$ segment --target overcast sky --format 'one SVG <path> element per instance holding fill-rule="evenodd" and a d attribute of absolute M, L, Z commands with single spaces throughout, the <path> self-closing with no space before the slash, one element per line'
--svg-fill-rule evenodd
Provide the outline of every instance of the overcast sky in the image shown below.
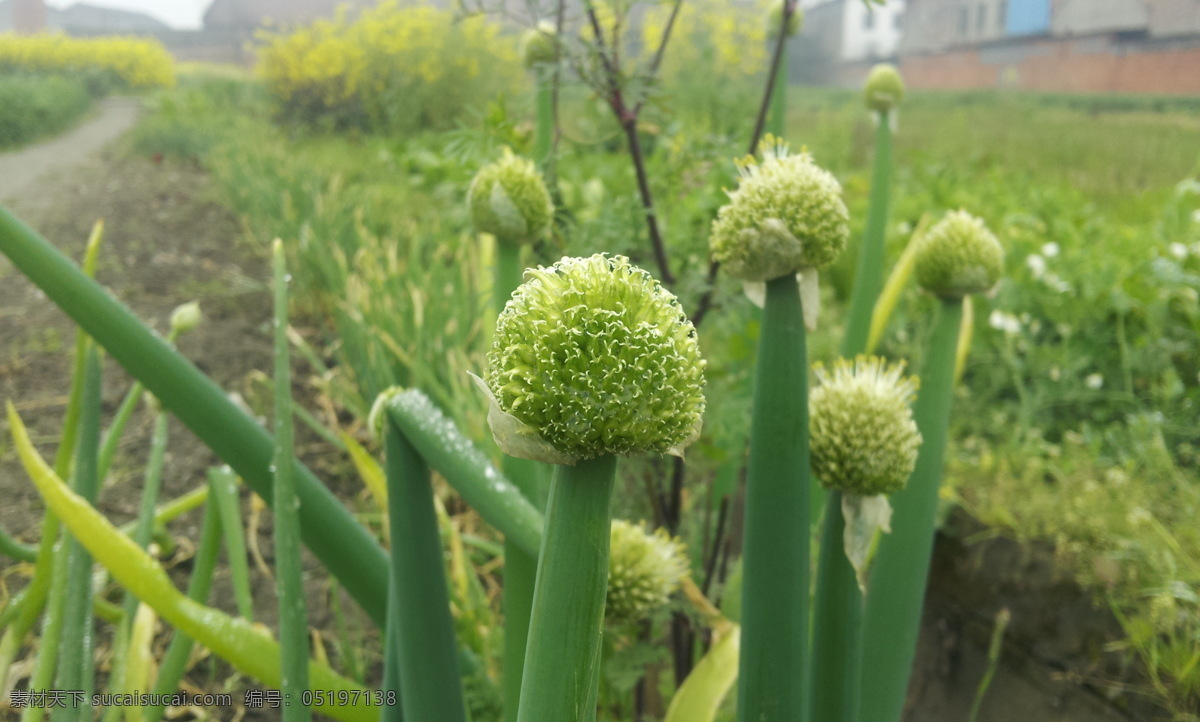
<path fill-rule="evenodd" d="M 174 27 L 182 29 L 196 29 L 202 27 L 202 15 L 212 0 L 79 0 L 91 5 L 116 8 L 144 12 Z M 76 0 L 47 0 L 47 5 L 62 8 L 75 4 Z"/>

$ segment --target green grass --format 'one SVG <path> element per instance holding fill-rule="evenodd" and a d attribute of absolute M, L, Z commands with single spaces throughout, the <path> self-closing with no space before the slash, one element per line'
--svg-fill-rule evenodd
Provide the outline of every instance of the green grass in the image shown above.
<path fill-rule="evenodd" d="M 991 93 L 915 93 L 900 108 L 893 146 L 892 218 L 886 229 L 887 267 L 892 266 L 922 214 L 962 207 L 984 218 L 1006 248 L 1006 275 L 993 296 L 976 300 L 974 346 L 951 421 L 947 476 L 953 500 L 1006 534 L 1055 540 L 1065 563 L 1119 613 L 1129 636 L 1119 644 L 1146 665 L 1148 689 L 1173 710 L 1194 708 L 1200 683 L 1183 650 L 1200 628 L 1200 605 L 1185 592 L 1200 586 L 1200 542 L 1191 526 L 1200 458 L 1196 409 L 1200 399 L 1200 203 L 1199 118 L 1187 100 Z M 464 372 L 483 368 L 491 280 L 466 216 L 465 187 L 476 170 L 507 145 L 529 153 L 533 139 L 527 98 L 483 107 L 454 132 L 393 137 L 290 136 L 271 127 L 264 103 L 226 104 L 227 97 L 260 98 L 255 86 L 208 78 L 166 93 L 145 126 L 160 129 L 132 146 L 146 155 L 192 145 L 257 245 L 282 237 L 296 278 L 296 303 L 301 312 L 323 320 L 339 360 L 331 382 L 340 403 L 362 417 L 373 394 L 393 382 L 423 388 L 474 440 L 486 440 L 483 405 Z M 558 174 L 564 206 L 554 238 L 532 249 L 535 263 L 607 249 L 652 266 L 631 171 L 604 110 L 578 93 L 567 92 Z M 666 117 L 663 104 L 646 134 L 647 159 L 682 303 L 690 311 L 705 286 L 708 228 L 735 177 L 731 159 L 745 153 L 746 137 L 721 135 L 704 118 Z M 874 129 L 857 93 L 800 88 L 792 90 L 787 140 L 806 147 L 841 179 L 852 218 L 852 248 L 823 276 L 822 324 L 809 341 L 813 360 L 828 360 L 837 353 L 867 208 Z M 688 455 L 697 491 L 688 499 L 682 531 L 698 556 L 705 510 L 718 506 L 706 493 L 718 466 L 741 453 L 759 321 L 735 283 L 719 278 L 716 309 L 699 332 L 710 367 L 705 435 Z M 910 289 L 905 293 L 879 350 L 920 368 L 936 302 Z M 653 461 L 624 464 L 616 514 L 650 516 L 640 477 L 655 472 Z M 1109 491 L 1122 484 L 1141 501 L 1137 515 Z M 1098 572 L 1120 559 L 1119 584 Z"/>
<path fill-rule="evenodd" d="M 43 77 L 20 74 L 0 74 L 0 150 L 14 148 L 60 132 L 70 127 L 91 108 L 92 98 L 85 84 L 77 78 L 59 76 Z"/>

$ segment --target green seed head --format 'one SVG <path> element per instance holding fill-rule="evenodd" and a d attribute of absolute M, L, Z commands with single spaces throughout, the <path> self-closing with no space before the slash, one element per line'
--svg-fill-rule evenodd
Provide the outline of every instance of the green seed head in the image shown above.
<path fill-rule="evenodd" d="M 683 545 L 661 528 L 649 534 L 643 525 L 614 519 L 611 528 L 611 543 L 605 617 L 609 623 L 618 624 L 640 621 L 665 605 L 688 573 L 688 563 Z"/>
<path fill-rule="evenodd" d="M 783 12 L 782 3 L 776 0 L 772 0 L 767 12 L 767 28 L 769 37 L 776 37 L 779 33 Z M 787 25 L 786 32 L 787 37 L 793 37 L 799 33 L 803 26 L 804 20 L 804 13 L 797 2 Z"/>
<path fill-rule="evenodd" d="M 170 317 L 170 327 L 173 332 L 177 334 L 185 333 L 195 329 L 202 320 L 202 314 L 198 302 L 193 301 L 179 306 L 174 309 Z"/>
<path fill-rule="evenodd" d="M 710 243 L 713 259 L 722 264 L 730 275 L 744 281 L 766 281 L 807 268 L 822 268 L 835 260 L 845 247 L 849 236 L 848 212 L 841 198 L 841 187 L 832 175 L 815 164 L 808 153 L 789 154 L 786 146 L 768 135 L 763 142 L 763 162 L 748 157 L 739 164 L 739 187 L 729 194 L 729 202 L 721 208 L 713 224 Z"/>
<path fill-rule="evenodd" d="M 587 258 L 564 258 L 553 266 L 527 270 L 525 283 L 516 290 L 499 317 L 489 355 L 485 382 L 497 406 L 567 459 L 590 458 L 612 454 L 677 453 L 698 436 L 704 405 L 704 368 L 695 331 L 676 299 L 646 272 L 634 266 L 624 257 L 598 254 Z M 492 429 L 502 447 L 506 443 L 493 421 Z"/>
<path fill-rule="evenodd" d="M 941 298 L 954 299 L 970 294 L 986 292 L 995 286 L 1003 270 L 1003 250 L 999 242 L 980 219 L 960 210 L 951 212 L 920 239 L 916 252 L 915 265 L 916 280 L 924 289 Z"/>
<path fill-rule="evenodd" d="M 899 72 L 895 66 L 887 63 L 882 63 L 874 66 L 868 75 L 864 88 L 864 94 L 866 105 L 870 110 L 881 113 L 889 111 L 899 104 L 904 97 L 905 85 Z"/>
<path fill-rule="evenodd" d="M 558 40 L 555 26 L 548 22 L 543 21 L 538 23 L 536 27 L 527 31 L 523 36 L 521 48 L 523 61 L 526 68 L 532 69 L 540 65 L 554 63 L 557 59 L 558 50 L 557 46 Z"/>
<path fill-rule="evenodd" d="M 506 148 L 503 157 L 498 161 L 482 168 L 471 183 L 468 193 L 468 204 L 476 230 L 493 234 L 501 242 L 516 244 L 531 242 L 548 231 L 553 214 L 553 204 L 540 174 L 532 161 L 515 155 Z"/>
<path fill-rule="evenodd" d="M 882 358 L 859 355 L 852 363 L 844 359 L 836 361 L 831 372 L 817 364 L 815 371 L 819 384 L 810 393 L 810 443 L 812 468 L 823 486 L 861 497 L 890 494 L 903 488 L 914 468 L 921 437 L 912 416 L 910 405 L 918 385 L 917 379 L 902 377 L 903 363 L 888 366 Z"/>

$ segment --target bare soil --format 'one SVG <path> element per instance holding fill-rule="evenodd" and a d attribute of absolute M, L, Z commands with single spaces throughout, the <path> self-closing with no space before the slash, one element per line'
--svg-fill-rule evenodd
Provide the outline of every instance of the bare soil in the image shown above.
<path fill-rule="evenodd" d="M 909 694 L 908 722 L 966 722 L 989 665 L 988 649 L 998 613 L 1006 608 L 1011 616 L 994 676 L 978 710 L 978 722 L 1145 722 L 1170 718 L 1137 690 L 1146 688 L 1135 665 L 1129 665 L 1109 647 L 1123 636 L 1118 622 L 1090 591 L 1080 588 L 1058 564 L 1049 545 L 1025 544 L 993 536 L 985 527 L 962 513 L 954 513 L 936 541 L 919 644 Z"/>

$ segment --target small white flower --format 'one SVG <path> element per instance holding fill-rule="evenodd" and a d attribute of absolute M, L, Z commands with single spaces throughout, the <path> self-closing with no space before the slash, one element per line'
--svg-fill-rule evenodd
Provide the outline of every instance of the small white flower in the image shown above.
<path fill-rule="evenodd" d="M 1052 273 L 1047 273 L 1042 279 L 1045 284 L 1052 289 L 1061 294 L 1072 292 L 1072 287 L 1070 283 L 1061 278 L 1058 274 Z"/>
<path fill-rule="evenodd" d="M 1052 381 L 1057 382 L 1061 379 L 1061 370 L 1059 366 L 1055 365 L 1050 368 L 1049 372 L 1049 376 Z"/>
<path fill-rule="evenodd" d="M 1041 278 L 1046 270 L 1046 264 L 1045 259 L 1040 255 L 1036 254 L 1032 254 L 1026 258 L 1026 264 L 1035 278 Z"/>
<path fill-rule="evenodd" d="M 1185 244 L 1178 242 L 1170 243 L 1169 250 L 1170 255 L 1177 260 L 1182 261 L 1188 257 L 1189 253 L 1189 249 Z"/>
<path fill-rule="evenodd" d="M 1086 377 L 1085 384 L 1089 389 L 1098 390 L 1104 385 L 1104 377 L 1099 373 L 1093 373 Z"/>
<path fill-rule="evenodd" d="M 1053 258 L 1058 256 L 1060 252 L 1060 246 L 1055 242 L 1048 242 L 1041 247 L 1041 254 L 1048 258 Z"/>
<path fill-rule="evenodd" d="M 1021 328 L 1021 321 L 1015 316 L 998 309 L 993 311 L 989 316 L 989 325 L 994 328 L 1010 334 L 1015 334 L 1020 332 Z"/>
<path fill-rule="evenodd" d="M 1152 516 L 1148 510 L 1140 506 L 1136 506 L 1128 513 L 1127 518 L 1130 524 L 1134 526 L 1139 526 L 1144 523 L 1151 520 Z"/>

